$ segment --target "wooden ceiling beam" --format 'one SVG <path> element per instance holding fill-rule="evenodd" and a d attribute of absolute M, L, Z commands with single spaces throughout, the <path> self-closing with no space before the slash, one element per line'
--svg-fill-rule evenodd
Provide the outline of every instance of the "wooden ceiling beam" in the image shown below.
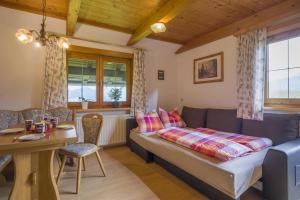
<path fill-rule="evenodd" d="M 250 16 L 226 26 L 220 28 L 214 31 L 204 34 L 198 36 L 188 41 L 181 47 L 176 51 L 176 55 L 177 54 L 184 52 L 197 47 L 214 41 L 228 36 L 242 33 L 253 30 L 257 28 L 265 27 L 275 22 L 273 21 L 284 19 L 284 18 L 299 14 L 300 10 L 300 0 L 288 0 L 271 7 L 256 13 L 254 15 Z"/>
<path fill-rule="evenodd" d="M 69 36 L 73 36 L 75 31 L 78 18 L 80 9 L 81 1 L 82 0 L 69 0 L 68 12 L 66 24 L 66 35 Z"/>
<path fill-rule="evenodd" d="M 127 44 L 129 46 L 136 44 L 138 42 L 152 33 L 150 26 L 155 23 L 160 22 L 167 23 L 177 16 L 186 6 L 190 0 L 169 0 L 160 8 L 152 15 L 148 18 L 136 29 L 134 33 L 129 40 Z"/>

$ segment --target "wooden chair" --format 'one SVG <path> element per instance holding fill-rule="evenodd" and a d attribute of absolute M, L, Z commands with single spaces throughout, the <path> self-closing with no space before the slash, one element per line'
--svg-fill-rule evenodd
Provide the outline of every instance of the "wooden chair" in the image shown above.
<path fill-rule="evenodd" d="M 80 143 L 70 144 L 66 147 L 62 149 L 59 150 L 59 154 L 63 155 L 63 157 L 59 172 L 57 178 L 56 182 L 58 183 L 61 175 L 63 171 L 67 158 L 68 157 L 77 158 L 78 160 L 77 177 L 76 194 L 78 194 L 80 187 L 81 172 L 82 166 L 82 161 L 84 170 L 86 169 L 85 162 L 85 157 L 92 154 L 95 154 L 97 158 L 99 164 L 104 177 L 105 177 L 105 170 L 103 164 L 103 163 L 98 152 L 100 148 L 97 144 L 100 134 L 102 128 L 103 120 L 103 116 L 98 114 L 87 114 L 82 117 L 82 125 L 84 133 L 84 143 Z"/>

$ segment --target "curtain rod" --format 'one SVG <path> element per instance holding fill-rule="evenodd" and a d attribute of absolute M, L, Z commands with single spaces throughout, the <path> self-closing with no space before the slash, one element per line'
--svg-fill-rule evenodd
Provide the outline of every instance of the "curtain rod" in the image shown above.
<path fill-rule="evenodd" d="M 142 48 L 136 47 L 132 47 L 124 45 L 120 45 L 118 44 L 105 42 L 99 41 L 89 39 L 79 38 L 81 37 L 69 36 L 65 36 L 71 39 L 79 40 L 84 41 L 95 43 L 107 45 L 119 47 L 125 48 L 132 49 L 136 50 L 137 49 L 145 51 L 147 51 L 147 50 Z"/>

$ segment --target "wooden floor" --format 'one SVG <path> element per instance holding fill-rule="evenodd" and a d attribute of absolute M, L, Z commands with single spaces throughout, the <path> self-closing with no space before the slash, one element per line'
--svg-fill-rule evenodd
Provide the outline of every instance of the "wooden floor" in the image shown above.
<path fill-rule="evenodd" d="M 67 172 L 63 174 L 59 187 L 62 200 L 145 200 L 207 200 L 207 198 L 178 179 L 159 166 L 153 163 L 147 164 L 135 154 L 130 151 L 127 147 L 116 147 L 100 152 L 106 169 L 107 177 L 100 177 L 100 169 L 95 156 L 88 157 L 86 162 L 87 170 L 82 173 L 83 177 L 81 181 L 81 187 L 80 194 L 76 195 L 74 194 L 75 190 L 76 173 L 74 168 L 66 168 Z M 241 200 L 263 200 L 254 190 L 249 190 L 242 196 Z M 0 187 L 0 200 L 7 200 L 10 187 L 10 183 Z"/>

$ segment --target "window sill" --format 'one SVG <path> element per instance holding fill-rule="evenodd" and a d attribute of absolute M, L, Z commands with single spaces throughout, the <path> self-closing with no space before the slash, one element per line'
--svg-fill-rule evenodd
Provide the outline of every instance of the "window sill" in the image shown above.
<path fill-rule="evenodd" d="M 282 106 L 265 106 L 264 109 L 265 110 L 268 112 L 280 112 L 295 113 L 300 113 L 300 107 L 296 107 Z"/>
<path fill-rule="evenodd" d="M 74 109 L 74 113 L 76 114 L 77 113 L 85 113 L 96 112 L 111 111 L 127 111 L 129 114 L 130 108 L 126 107 L 128 108 L 99 108 L 83 109 Z"/>

